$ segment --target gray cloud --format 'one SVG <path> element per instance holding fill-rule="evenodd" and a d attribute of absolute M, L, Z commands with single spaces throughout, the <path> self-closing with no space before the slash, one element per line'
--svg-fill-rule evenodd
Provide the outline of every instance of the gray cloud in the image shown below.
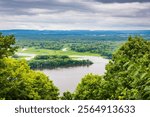
<path fill-rule="evenodd" d="M 127 18 L 142 18 L 142 17 L 146 18 L 150 18 L 150 7 L 149 9 L 147 8 L 143 9 L 137 9 L 137 11 L 133 12 L 133 13 L 129 11 L 125 13 L 126 12 L 122 11 L 115 13 L 111 13 L 110 15 L 114 17 L 118 17 Z"/>
<path fill-rule="evenodd" d="M 127 28 L 131 26 L 134 28 L 135 27 L 146 28 L 150 27 L 150 0 L 0 0 L 0 29 L 5 28 L 42 28 L 47 29 L 51 28 L 54 29 L 64 29 L 68 28 L 73 29 L 88 29 L 92 28 L 95 29 L 99 29 L 99 27 L 103 29 L 107 27 L 108 28 L 114 28 L 118 26 L 125 28 Z"/>
<path fill-rule="evenodd" d="M 105 3 L 125 3 L 138 2 L 150 2 L 150 0 L 93 0 L 95 1 Z"/>
<path fill-rule="evenodd" d="M 15 15 L 29 15 L 46 14 L 59 13 L 69 11 L 89 12 L 91 13 L 104 12 L 98 9 L 92 8 L 92 5 L 90 4 L 98 4 L 94 2 L 111 3 L 115 3 L 113 2 L 122 3 L 139 2 L 150 2 L 150 0 L 75 0 L 77 1 L 71 0 L 0 0 L 0 14 L 6 15 L 4 14 Z M 145 14 L 144 10 L 141 10 L 139 14 L 143 15 L 144 14 L 148 15 L 147 14 L 147 10 Z M 124 16 L 130 16 L 130 14 L 125 14 Z M 107 10 L 108 9 L 104 9 L 105 11 L 103 11 L 107 13 Z M 137 15 L 135 14 L 134 16 L 137 16 L 138 14 Z M 123 16 L 123 14 L 119 14 L 121 15 Z M 120 15 L 115 15 L 118 16 Z M 149 12 L 149 9 L 148 10 Z"/>
<path fill-rule="evenodd" d="M 45 13 L 50 13 L 63 12 L 71 10 L 85 12 L 90 10 L 90 7 L 89 7 L 82 3 L 78 2 L 62 2 L 58 0 L 29 0 L 31 1 L 27 0 L 0 0 L 0 13 L 7 14 L 8 14 L 27 15 L 25 14 L 30 15 L 34 15 L 34 13 L 29 11 L 31 10 L 29 9 L 45 9 L 48 11 Z"/>

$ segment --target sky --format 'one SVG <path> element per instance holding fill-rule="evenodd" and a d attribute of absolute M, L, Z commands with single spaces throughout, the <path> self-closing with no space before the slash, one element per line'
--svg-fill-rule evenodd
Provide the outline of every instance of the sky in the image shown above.
<path fill-rule="evenodd" d="M 150 28 L 150 0 L 0 0 L 0 30 L 15 29 L 25 29 L 46 30 L 149 30 Z"/>

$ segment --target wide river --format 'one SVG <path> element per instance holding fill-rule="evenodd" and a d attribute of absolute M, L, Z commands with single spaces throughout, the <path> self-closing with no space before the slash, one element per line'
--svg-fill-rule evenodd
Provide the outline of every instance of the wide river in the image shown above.
<path fill-rule="evenodd" d="M 49 76 L 50 79 L 54 81 L 52 82 L 59 88 L 61 96 L 63 92 L 68 91 L 73 92 L 76 88 L 78 84 L 81 80 L 86 74 L 91 73 L 100 75 L 104 74 L 105 70 L 105 67 L 108 62 L 108 60 L 101 57 L 85 56 L 84 57 L 80 57 L 80 59 L 87 59 L 91 60 L 94 64 L 93 64 L 89 66 L 80 66 L 76 67 L 60 68 L 55 69 L 49 70 L 51 69 L 45 69 L 41 71 L 43 72 L 48 76 Z"/>

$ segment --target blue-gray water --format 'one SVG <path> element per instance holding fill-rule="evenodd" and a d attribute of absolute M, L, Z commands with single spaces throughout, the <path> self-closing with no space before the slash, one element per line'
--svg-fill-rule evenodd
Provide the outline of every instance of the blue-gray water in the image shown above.
<path fill-rule="evenodd" d="M 50 79 L 53 80 L 54 83 L 60 90 L 61 95 L 63 92 L 68 90 L 69 91 L 73 92 L 78 84 L 85 75 L 89 73 L 97 74 L 101 75 L 104 74 L 105 70 L 105 67 L 108 62 L 108 60 L 100 57 L 86 57 L 88 56 L 81 58 L 83 59 L 88 59 L 94 62 L 95 63 L 88 67 L 86 66 L 71 67 L 67 68 L 60 68 L 51 70 L 47 69 L 42 70 L 42 72 L 43 72 L 48 76 L 49 76 Z"/>

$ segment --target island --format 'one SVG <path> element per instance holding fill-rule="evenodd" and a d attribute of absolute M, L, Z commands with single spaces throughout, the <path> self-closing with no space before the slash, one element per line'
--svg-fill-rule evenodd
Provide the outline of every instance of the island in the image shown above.
<path fill-rule="evenodd" d="M 38 55 L 36 56 L 32 59 L 29 61 L 28 62 L 29 65 L 31 69 L 52 69 L 60 67 L 67 67 L 82 66 L 88 66 L 92 64 L 93 64 L 93 62 L 89 60 L 80 60 L 74 59 L 66 55 Z"/>

